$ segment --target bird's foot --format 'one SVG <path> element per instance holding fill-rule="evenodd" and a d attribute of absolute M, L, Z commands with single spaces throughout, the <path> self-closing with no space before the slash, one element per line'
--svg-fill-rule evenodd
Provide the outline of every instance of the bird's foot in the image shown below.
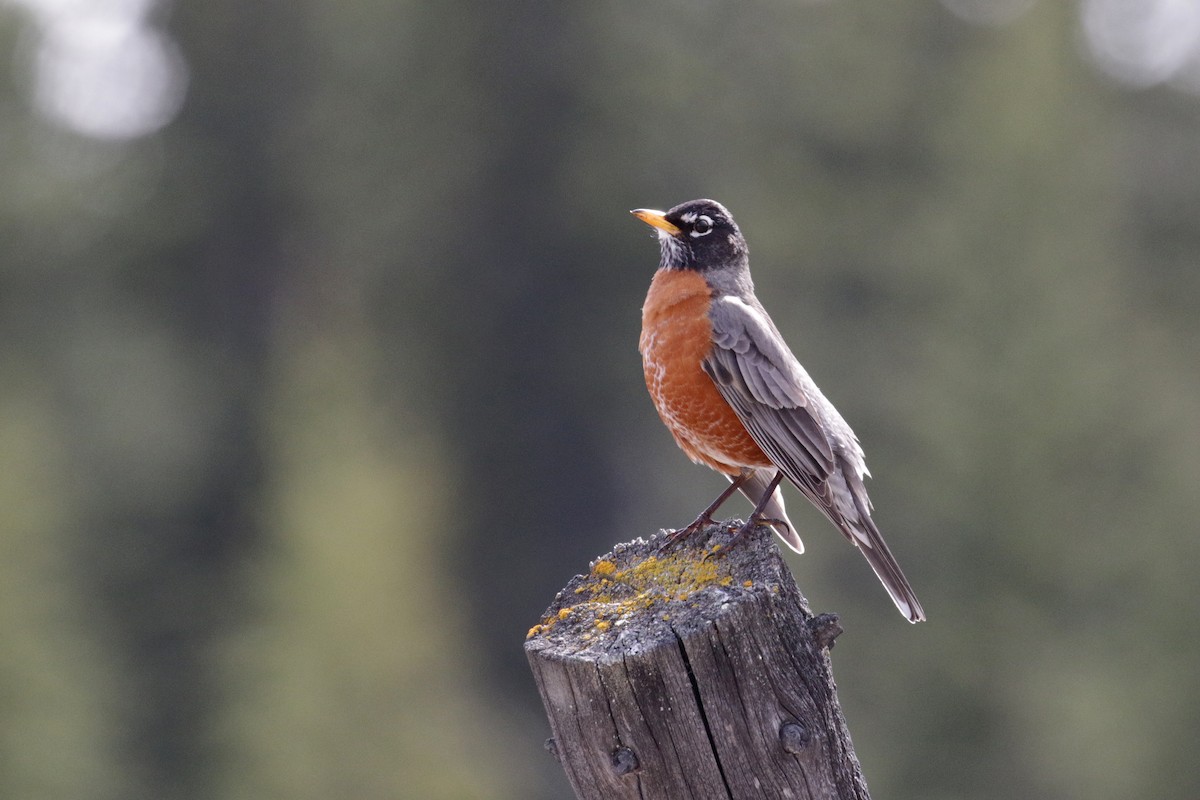
<path fill-rule="evenodd" d="M 760 526 L 771 526 L 782 525 L 787 526 L 786 521 L 778 519 L 767 517 L 757 514 L 752 514 L 743 525 L 738 528 L 728 546 L 733 546 L 746 535 Z"/>
<path fill-rule="evenodd" d="M 727 544 L 715 544 L 712 549 L 704 554 L 702 561 L 714 556 L 725 555 L 746 535 L 760 526 L 773 526 L 778 524 L 787 525 L 785 521 L 767 517 L 752 515 L 745 523 L 735 528 L 731 525 L 727 526 L 733 530 L 733 535 Z"/>
<path fill-rule="evenodd" d="M 705 527 L 715 522 L 707 512 L 697 517 L 694 521 L 685 527 L 674 530 L 668 533 L 664 542 L 658 549 L 658 553 L 660 554 L 669 549 L 678 543 L 690 537 Z"/>

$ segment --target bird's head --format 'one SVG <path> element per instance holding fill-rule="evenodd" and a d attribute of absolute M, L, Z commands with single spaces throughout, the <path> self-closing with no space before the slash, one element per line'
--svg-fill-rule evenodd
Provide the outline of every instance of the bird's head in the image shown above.
<path fill-rule="evenodd" d="M 731 267 L 744 267 L 747 261 L 748 249 L 745 240 L 729 212 L 720 204 L 712 200 L 700 199 L 682 203 L 665 212 L 649 209 L 635 209 L 630 213 L 656 229 L 661 249 L 661 268 L 688 269 L 705 272 Z"/>

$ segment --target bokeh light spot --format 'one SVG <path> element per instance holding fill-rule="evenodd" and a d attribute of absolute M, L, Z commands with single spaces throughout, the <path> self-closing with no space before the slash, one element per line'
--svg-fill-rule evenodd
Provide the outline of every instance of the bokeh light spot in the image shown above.
<path fill-rule="evenodd" d="M 187 71 L 182 57 L 171 39 L 146 19 L 153 3 L 148 0 L 115 0 L 111 2 L 83 3 L 66 0 L 21 0 L 21 4 L 33 15 L 37 32 L 32 65 L 33 95 L 36 108 L 46 119 L 83 135 L 104 139 L 130 139 L 152 134 L 171 122 L 183 103 L 187 82 Z"/>
<path fill-rule="evenodd" d="M 1200 43 L 1200 4 L 1192 0 L 1085 0 L 1082 10 L 1083 31 L 1089 52 L 1099 68 L 1122 83 L 1136 87 L 1149 87 L 1170 79 L 1195 57 Z"/>

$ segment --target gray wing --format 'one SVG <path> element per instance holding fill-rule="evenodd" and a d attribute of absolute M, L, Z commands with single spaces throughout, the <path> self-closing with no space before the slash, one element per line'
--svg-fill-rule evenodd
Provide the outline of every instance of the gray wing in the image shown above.
<path fill-rule="evenodd" d="M 834 446 L 830 438 L 827 402 L 786 346 L 764 312 L 736 298 L 726 297 L 714 303 L 710 316 L 713 326 L 714 348 L 702 366 L 756 441 L 776 465 L 807 495 L 810 491 L 818 495 L 810 498 L 828 513 L 834 510 L 819 499 L 822 487 L 837 468 Z"/>
<path fill-rule="evenodd" d="M 924 619 L 924 611 L 870 516 L 870 503 L 862 477 L 868 474 L 862 452 L 853 432 L 821 392 L 789 350 L 762 307 L 732 296 L 724 296 L 714 302 L 711 313 L 714 348 L 701 365 L 759 446 L 792 483 L 861 551 L 903 614 L 913 622 Z"/>

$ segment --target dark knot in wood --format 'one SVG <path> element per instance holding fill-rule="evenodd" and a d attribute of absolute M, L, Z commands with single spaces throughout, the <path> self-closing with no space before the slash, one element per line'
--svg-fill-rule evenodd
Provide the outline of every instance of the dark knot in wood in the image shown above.
<path fill-rule="evenodd" d="M 827 650 L 832 648 L 836 639 L 843 631 L 838 615 L 831 613 L 822 613 L 810 619 L 807 624 L 819 646 Z"/>
<path fill-rule="evenodd" d="M 804 752 L 811 742 L 811 737 L 809 731 L 801 722 L 791 721 L 783 724 L 780 729 L 779 735 L 782 746 L 785 751 L 792 754 L 800 754 Z"/>
<path fill-rule="evenodd" d="M 616 774 L 621 776 L 633 774 L 640 770 L 640 765 L 636 754 L 632 749 L 622 746 L 615 749 L 611 755 L 611 762 L 613 769 Z"/>

